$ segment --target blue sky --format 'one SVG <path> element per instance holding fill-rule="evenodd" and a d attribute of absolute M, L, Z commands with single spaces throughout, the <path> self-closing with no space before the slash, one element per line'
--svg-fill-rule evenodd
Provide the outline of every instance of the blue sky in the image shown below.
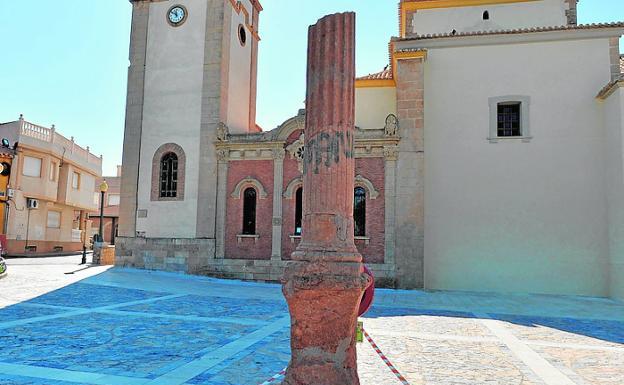
<path fill-rule="evenodd" d="M 31 122 L 47 126 L 55 124 L 61 134 L 74 137 L 79 145 L 90 146 L 93 152 L 104 155 L 104 175 L 112 175 L 121 160 L 123 136 L 131 11 L 131 4 L 126 0 L 0 0 L 3 17 L 0 29 L 2 55 L 0 59 L 0 122 L 16 120 L 21 112 Z M 387 44 L 391 35 L 397 35 L 397 0 L 262 0 L 265 11 L 261 13 L 258 94 L 258 124 L 266 130 L 273 128 L 302 108 L 305 91 L 305 74 L 307 27 L 325 14 L 350 10 L 357 12 L 357 74 L 362 75 L 382 69 L 388 62 Z M 624 0 L 582 0 L 579 4 L 579 23 L 624 21 Z"/>

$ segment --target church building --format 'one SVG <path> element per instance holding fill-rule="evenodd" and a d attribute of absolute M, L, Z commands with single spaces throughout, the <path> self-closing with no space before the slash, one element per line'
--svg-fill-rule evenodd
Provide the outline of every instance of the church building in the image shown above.
<path fill-rule="evenodd" d="M 356 246 L 376 277 L 377 285 L 387 287 L 582 295 L 624 298 L 624 80 L 619 45 L 624 23 L 577 25 L 577 0 L 402 0 L 399 5 L 399 37 L 389 37 L 389 64 L 383 71 L 356 79 L 356 108 L 354 216 Z M 271 131 L 262 131 L 256 124 L 256 93 L 260 6 L 259 0 L 131 0 L 133 9 L 118 237 L 116 241 L 116 265 L 251 280 L 278 281 L 302 235 L 302 161 L 308 152 L 330 145 L 321 139 L 312 149 L 304 149 L 305 110 L 301 110 Z"/>

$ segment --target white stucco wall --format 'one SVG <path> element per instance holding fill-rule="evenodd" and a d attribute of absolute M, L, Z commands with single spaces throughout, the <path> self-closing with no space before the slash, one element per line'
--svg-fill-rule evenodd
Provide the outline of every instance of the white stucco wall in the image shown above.
<path fill-rule="evenodd" d="M 609 268 L 610 278 L 610 296 L 620 299 L 624 299 L 624 160 L 623 156 L 624 140 L 624 89 L 620 88 L 607 99 L 603 103 L 606 134 L 606 165 L 608 209 L 609 241 L 610 264 Z"/>
<path fill-rule="evenodd" d="M 385 118 L 390 114 L 396 114 L 396 87 L 365 87 L 363 88 L 356 88 L 355 93 L 355 125 L 362 129 L 376 129 L 385 127 Z"/>
<path fill-rule="evenodd" d="M 239 39 L 239 25 L 245 25 L 245 15 L 243 11 L 239 14 L 233 11 L 231 21 L 230 58 L 229 66 L 228 109 L 227 122 L 230 132 L 235 133 L 244 133 L 249 131 L 249 117 L 251 66 L 251 55 L 254 37 L 246 26 L 247 39 L 245 46 L 241 45 Z M 254 9 L 248 0 L 241 0 L 243 7 L 250 13 L 250 19 Z M 226 7 L 230 7 L 229 2 L 226 2 Z"/>
<path fill-rule="evenodd" d="M 185 23 L 178 27 L 171 27 L 166 20 L 166 13 L 173 3 L 169 2 L 150 3 L 145 81 L 145 90 L 138 190 L 138 210 L 148 210 L 148 218 L 137 218 L 137 231 L 144 231 L 147 237 L 168 237 L 191 238 L 195 236 L 196 230 L 199 152 L 199 142 L 203 73 L 204 49 L 207 4 L 205 0 L 181 0 L 176 3 L 184 5 L 188 10 L 188 17 Z M 175 143 L 182 147 L 186 155 L 185 188 L 183 201 L 167 202 L 152 202 L 150 197 L 151 189 L 152 161 L 155 151 L 164 143 Z M 153 219 L 168 218 L 165 221 Z"/>
<path fill-rule="evenodd" d="M 608 294 L 607 208 L 604 175 L 604 132 L 600 108 L 594 97 L 609 80 L 609 56 L 608 39 L 604 39 L 430 49 L 425 69 L 425 282 L 426 288 L 512 292 L 558 293 L 603 296 Z M 518 140 L 488 141 L 489 115 L 488 98 L 503 95 L 525 95 L 530 97 L 530 127 L 533 138 L 528 144 Z"/>
<path fill-rule="evenodd" d="M 425 9 L 417 11 L 413 17 L 413 33 L 421 35 L 449 33 L 454 29 L 458 32 L 510 29 L 533 27 L 554 26 L 567 25 L 565 11 L 569 6 L 562 0 L 540 0 L 517 3 L 462 7 Z M 483 20 L 483 12 L 488 10 L 490 17 L 488 21 Z"/>

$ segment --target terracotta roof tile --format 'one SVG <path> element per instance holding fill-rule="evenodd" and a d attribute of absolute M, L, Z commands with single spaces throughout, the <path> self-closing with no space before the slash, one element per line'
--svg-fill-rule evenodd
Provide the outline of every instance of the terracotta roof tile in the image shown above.
<path fill-rule="evenodd" d="M 392 71 L 389 65 L 385 69 L 379 72 L 370 74 L 361 77 L 355 78 L 358 80 L 385 80 L 392 79 L 393 77 Z"/>
<path fill-rule="evenodd" d="M 482 31 L 464 32 L 437 34 L 418 35 L 404 38 L 395 38 L 395 41 L 421 40 L 430 39 L 456 37 L 479 36 L 489 35 L 512 34 L 517 34 L 543 32 L 573 30 L 601 29 L 612 28 L 624 28 L 624 22 L 615 22 L 611 23 L 604 23 L 590 24 L 572 25 L 545 27 L 535 27 L 519 29 L 503 30 Z"/>

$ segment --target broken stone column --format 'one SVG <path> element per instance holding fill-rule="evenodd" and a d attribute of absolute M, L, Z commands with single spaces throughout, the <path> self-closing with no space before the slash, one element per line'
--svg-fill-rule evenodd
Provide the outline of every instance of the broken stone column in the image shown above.
<path fill-rule="evenodd" d="M 291 317 L 291 342 L 292 356 L 283 385 L 359 385 L 356 360 L 355 337 L 358 307 L 369 278 L 363 271 L 362 258 L 354 244 L 353 204 L 354 192 L 354 97 L 355 61 L 355 13 L 343 13 L 324 17 L 309 29 L 304 167 L 303 214 L 302 240 L 285 272 L 283 280 L 283 292 L 288 304 Z"/>

